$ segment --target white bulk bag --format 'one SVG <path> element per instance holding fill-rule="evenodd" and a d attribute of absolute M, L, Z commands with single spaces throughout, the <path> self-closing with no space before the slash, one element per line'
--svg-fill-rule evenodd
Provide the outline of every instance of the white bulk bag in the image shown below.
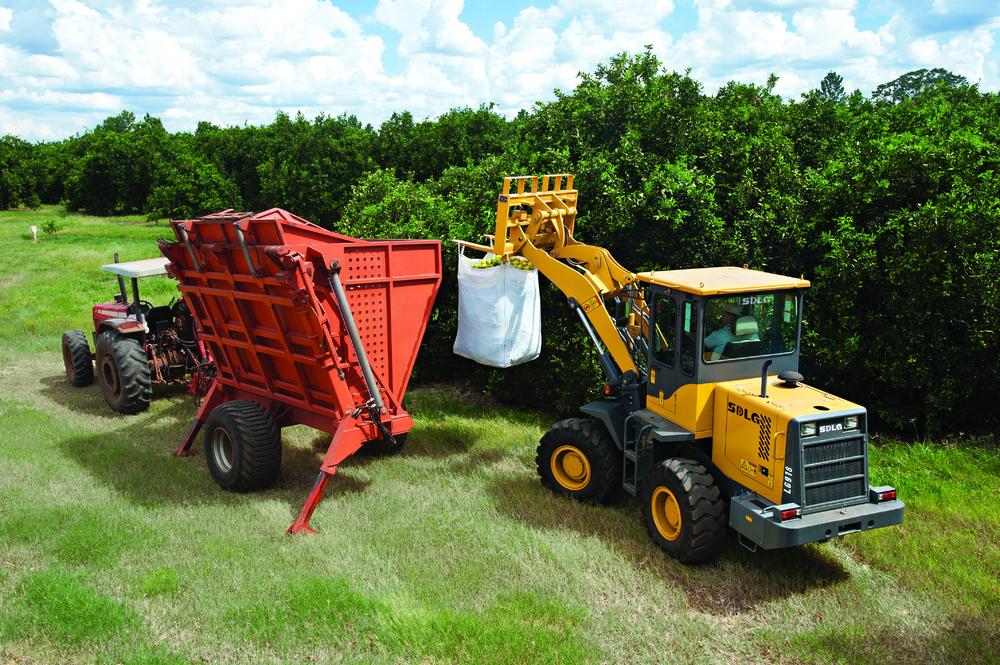
<path fill-rule="evenodd" d="M 458 257 L 458 330 L 453 349 L 454 353 L 485 365 L 504 368 L 534 360 L 539 356 L 541 348 L 541 319 L 537 268 L 527 271 L 516 268 L 506 263 L 483 269 L 475 269 L 470 266 L 479 261 L 465 256 L 463 248 Z"/>

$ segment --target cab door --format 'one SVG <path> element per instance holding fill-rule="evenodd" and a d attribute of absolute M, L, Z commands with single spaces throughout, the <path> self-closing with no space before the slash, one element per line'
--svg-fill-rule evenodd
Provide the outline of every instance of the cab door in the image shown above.
<path fill-rule="evenodd" d="M 675 393 L 678 387 L 693 381 L 696 368 L 694 343 L 697 321 L 695 301 L 683 298 L 683 294 L 657 290 L 653 295 L 649 330 L 650 368 L 650 386 L 647 392 L 647 399 L 670 413 L 676 412 L 676 400 Z"/>

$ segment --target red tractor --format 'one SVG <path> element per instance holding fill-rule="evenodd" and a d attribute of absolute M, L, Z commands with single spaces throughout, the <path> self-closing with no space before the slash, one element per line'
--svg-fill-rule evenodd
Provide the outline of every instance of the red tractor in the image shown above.
<path fill-rule="evenodd" d="M 208 384 L 214 368 L 206 348 L 199 342 L 195 325 L 182 298 L 173 299 L 168 305 L 155 306 L 139 297 L 139 278 L 166 274 L 167 259 L 163 257 L 120 263 L 116 253 L 114 262 L 100 267 L 117 275 L 119 290 L 112 301 L 93 305 L 93 313 L 95 354 L 91 352 L 86 334 L 79 330 L 66 331 L 62 337 L 62 351 L 67 377 L 71 385 L 81 387 L 93 383 L 96 363 L 97 379 L 106 401 L 114 411 L 124 414 L 134 414 L 147 409 L 152 398 L 152 385 L 189 384 L 193 393 L 202 393 L 201 387 Z M 125 278 L 131 281 L 132 297 L 131 302 L 126 291 Z"/>

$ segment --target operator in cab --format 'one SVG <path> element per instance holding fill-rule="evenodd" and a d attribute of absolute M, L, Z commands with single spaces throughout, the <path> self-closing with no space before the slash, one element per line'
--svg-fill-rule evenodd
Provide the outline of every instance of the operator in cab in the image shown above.
<path fill-rule="evenodd" d="M 721 314 L 721 326 L 704 337 L 704 347 L 707 360 L 715 361 L 721 359 L 727 344 L 734 341 L 759 341 L 756 320 L 751 316 L 743 316 L 743 308 L 736 302 L 729 302 L 724 305 Z"/>

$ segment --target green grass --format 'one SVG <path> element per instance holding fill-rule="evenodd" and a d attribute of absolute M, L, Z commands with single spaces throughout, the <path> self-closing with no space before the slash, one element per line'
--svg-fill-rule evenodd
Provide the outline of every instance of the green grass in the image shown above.
<path fill-rule="evenodd" d="M 211 480 L 202 457 L 172 457 L 195 412 L 182 391 L 160 394 L 147 414 L 123 418 L 110 413 L 96 387 L 72 389 L 65 382 L 58 346 L 64 328 L 87 328 L 91 304 L 111 297 L 115 281 L 97 268 L 119 250 L 125 260 L 156 255 L 155 242 L 168 228 L 136 219 L 103 220 L 46 210 L 0 214 L 0 638 L 0 661 L 132 663 L 356 662 L 844 662 L 998 662 L 1000 603 L 1000 454 L 990 440 L 964 445 L 908 444 L 879 437 L 872 446 L 872 480 L 896 485 L 908 506 L 904 526 L 852 536 L 826 545 L 751 554 L 730 538 L 718 563 L 689 568 L 667 558 L 649 542 L 632 502 L 597 508 L 556 498 L 539 486 L 534 471 L 534 445 L 549 423 L 547 417 L 494 406 L 453 387 L 423 386 L 407 397 L 417 424 L 402 454 L 387 458 L 355 457 L 342 466 L 312 520 L 319 534 L 299 537 L 284 536 L 315 475 L 328 438 L 303 426 L 284 430 L 285 458 L 278 484 L 267 492 L 245 496 L 222 492 Z M 32 245 L 27 227 L 55 217 L 63 230 Z M 154 302 L 170 295 L 170 281 L 147 291 Z"/>

